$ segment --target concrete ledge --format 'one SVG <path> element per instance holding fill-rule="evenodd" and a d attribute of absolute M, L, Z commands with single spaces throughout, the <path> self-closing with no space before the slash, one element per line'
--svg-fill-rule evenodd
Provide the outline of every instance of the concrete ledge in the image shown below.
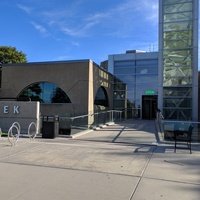
<path fill-rule="evenodd" d="M 104 128 L 108 126 L 105 124 L 103 124 L 98 126 L 101 128 Z"/>
<path fill-rule="evenodd" d="M 110 122 L 106 123 L 107 126 L 114 125 L 115 125 L 115 122 Z"/>
<path fill-rule="evenodd" d="M 69 138 L 76 138 L 86 134 L 93 131 L 92 129 L 87 129 L 89 130 L 82 131 L 78 133 L 72 135 L 68 135 L 72 137 Z"/>
<path fill-rule="evenodd" d="M 100 127 L 96 126 L 98 127 L 93 127 L 93 130 L 100 130 L 102 128 Z"/>

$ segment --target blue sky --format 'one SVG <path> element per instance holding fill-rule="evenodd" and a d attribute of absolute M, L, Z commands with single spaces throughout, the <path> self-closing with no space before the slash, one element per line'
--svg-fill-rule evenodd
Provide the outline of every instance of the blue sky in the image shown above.
<path fill-rule="evenodd" d="M 157 50 L 158 42 L 158 0 L 1 0 L 0 3 L 0 28 L 0 45 L 4 45 L 13 46 L 22 51 L 26 54 L 29 62 L 60 60 L 86 59 L 90 58 L 99 64 L 103 60 L 110 54 L 122 53 L 129 49 L 152 50 Z"/>

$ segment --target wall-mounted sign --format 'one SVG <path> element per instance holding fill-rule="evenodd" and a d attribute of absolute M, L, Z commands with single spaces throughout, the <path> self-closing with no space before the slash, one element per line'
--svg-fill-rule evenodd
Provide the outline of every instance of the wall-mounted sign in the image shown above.
<path fill-rule="evenodd" d="M 145 91 L 145 95 L 155 95 L 156 93 L 156 91 L 151 89 L 149 89 Z"/>
<path fill-rule="evenodd" d="M 27 135 L 28 128 L 30 124 L 30 123 L 35 122 L 37 126 L 37 131 L 39 130 L 40 110 L 40 103 L 38 102 L 31 102 L 11 101 L 0 101 L 0 127 L 2 131 L 7 132 L 12 124 L 14 122 L 18 122 L 20 125 L 21 129 L 21 133 L 26 133 Z"/>
<path fill-rule="evenodd" d="M 12 107 L 5 105 L 3 107 L 3 113 L 6 114 L 10 113 L 11 112 L 14 114 L 18 114 L 21 112 L 19 110 L 20 106 L 13 105 Z"/>

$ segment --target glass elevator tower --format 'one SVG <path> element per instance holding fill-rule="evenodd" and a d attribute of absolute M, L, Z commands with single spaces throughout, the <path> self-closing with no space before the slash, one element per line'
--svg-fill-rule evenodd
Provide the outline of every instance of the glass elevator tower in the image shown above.
<path fill-rule="evenodd" d="M 158 104 L 163 113 L 165 119 L 180 120 L 193 120 L 197 121 L 198 117 L 198 0 L 159 0 L 159 76 L 159 100 Z"/>

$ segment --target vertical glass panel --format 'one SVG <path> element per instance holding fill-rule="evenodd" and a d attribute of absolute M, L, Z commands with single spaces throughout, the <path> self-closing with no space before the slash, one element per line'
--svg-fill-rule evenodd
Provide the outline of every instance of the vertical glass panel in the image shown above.
<path fill-rule="evenodd" d="M 192 41 L 192 30 L 181 31 L 181 32 L 175 30 L 173 31 L 164 32 L 164 37 L 163 35 L 164 42 L 165 40 L 176 41 Z"/>
<path fill-rule="evenodd" d="M 124 109 L 125 107 L 125 101 L 123 100 L 114 100 L 114 108 L 118 109 L 116 108 L 120 109 Z"/>
<path fill-rule="evenodd" d="M 168 107 L 183 108 L 191 108 L 192 104 L 192 99 L 190 98 L 185 98 L 187 99 L 181 98 L 168 98 L 170 99 L 164 98 L 163 105 L 164 107 Z"/>
<path fill-rule="evenodd" d="M 156 75 L 152 75 L 148 74 L 150 75 L 142 75 L 140 76 L 139 74 L 136 78 L 136 84 L 149 84 L 147 83 L 157 84 L 158 82 L 158 76 Z"/>
<path fill-rule="evenodd" d="M 183 88 L 179 87 L 177 88 L 164 88 L 163 91 L 163 96 L 165 97 L 169 96 L 170 98 L 170 96 L 175 97 L 181 97 L 179 96 L 188 97 L 192 97 L 192 89 L 191 87 L 187 88 Z"/>
<path fill-rule="evenodd" d="M 173 22 L 179 21 L 192 20 L 192 12 L 183 12 L 179 13 L 175 13 L 165 14 L 164 17 L 164 21 L 167 22 L 171 22 L 175 21 Z"/>
<path fill-rule="evenodd" d="M 192 68 L 190 67 L 166 67 L 164 70 L 164 76 L 167 77 L 171 76 L 182 77 L 191 77 L 192 75 Z"/>
<path fill-rule="evenodd" d="M 182 109 L 173 108 L 175 109 L 171 108 L 164 108 L 163 111 L 163 113 L 165 117 L 165 119 L 181 120 L 190 120 L 192 119 L 191 115 L 192 117 L 192 110 L 190 109 L 186 109 L 180 108 Z"/>
<path fill-rule="evenodd" d="M 149 65 L 153 65 L 157 66 L 158 64 L 158 60 L 156 59 L 149 59 L 145 60 L 137 60 L 136 63 L 137 66 Z"/>
<path fill-rule="evenodd" d="M 184 50 L 186 49 L 177 51 L 173 50 L 169 51 L 165 50 L 163 52 L 164 64 L 164 68 L 166 66 L 170 67 L 168 66 L 176 67 L 187 66 L 191 66 L 192 60 L 192 51 L 190 50 Z"/>
<path fill-rule="evenodd" d="M 177 31 L 188 30 L 192 30 L 192 21 L 185 21 L 183 22 L 179 22 L 165 23 L 164 26 L 164 31 L 172 31 L 176 30 Z"/>
<path fill-rule="evenodd" d="M 135 72 L 135 67 L 123 67 L 119 68 L 114 68 L 114 74 L 116 75 L 120 74 L 118 75 L 123 74 L 134 74 Z"/>
<path fill-rule="evenodd" d="M 126 90 L 126 84 L 118 83 L 119 84 L 115 83 L 114 86 L 114 90 Z"/>
<path fill-rule="evenodd" d="M 176 76 L 174 77 L 170 76 L 172 77 L 168 76 L 170 77 L 164 77 L 163 84 L 163 86 L 192 86 L 192 78 L 190 77 L 176 77 Z"/>
<path fill-rule="evenodd" d="M 192 43 L 191 39 L 187 39 L 189 40 L 165 40 L 164 45 L 165 49 L 175 49 L 173 50 L 178 49 L 184 49 L 190 47 L 192 47 Z"/>
<path fill-rule="evenodd" d="M 165 5 L 164 8 L 164 13 L 174 13 L 179 12 L 192 11 L 192 4 L 191 2 L 187 3 L 175 4 L 173 1 L 173 4 Z"/>
<path fill-rule="evenodd" d="M 125 96 L 125 91 L 114 91 L 114 99 L 119 100 L 125 99 L 126 95 Z"/>
<path fill-rule="evenodd" d="M 165 119 L 186 120 L 191 120 L 192 112 L 192 72 L 193 46 L 193 0 L 163 0 L 164 7 L 163 10 L 163 31 L 163 68 L 164 66 L 163 75 L 163 106 L 164 108 L 163 112 Z"/>
<path fill-rule="evenodd" d="M 114 64 L 115 68 L 120 67 L 134 66 L 135 66 L 135 61 L 130 61 L 132 60 L 128 61 L 115 61 Z"/>
<path fill-rule="evenodd" d="M 190 2 L 193 0 L 163 0 L 163 3 L 166 4 L 170 4 L 181 3 Z"/>
<path fill-rule="evenodd" d="M 158 70 L 157 65 L 155 66 L 141 66 L 136 68 L 136 73 L 139 74 L 143 75 L 148 74 L 158 74 Z"/>

